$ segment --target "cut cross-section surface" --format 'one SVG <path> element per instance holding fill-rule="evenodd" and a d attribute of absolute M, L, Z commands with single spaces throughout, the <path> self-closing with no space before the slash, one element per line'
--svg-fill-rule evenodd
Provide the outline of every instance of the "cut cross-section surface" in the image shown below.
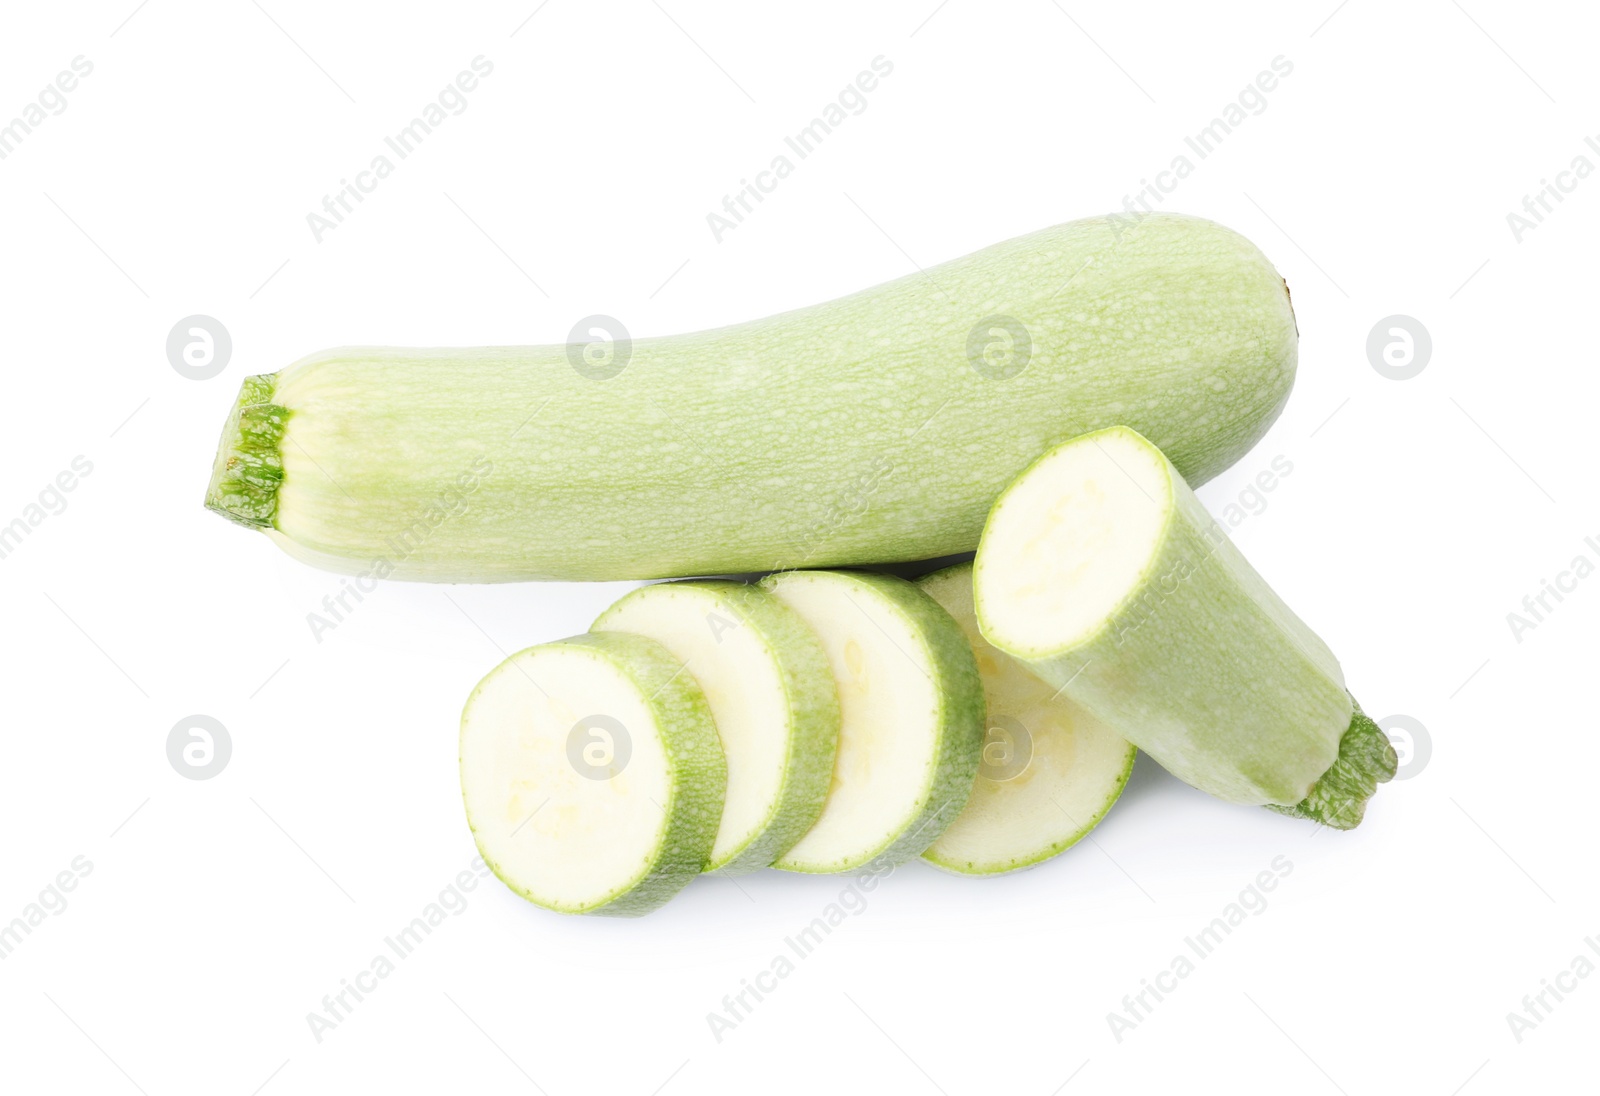
<path fill-rule="evenodd" d="M 471 694 L 463 714 L 460 739 L 461 782 L 468 821 L 486 863 L 514 891 L 540 906 L 567 913 L 643 914 L 665 902 L 704 868 L 717 831 L 726 781 L 725 763 L 706 701 L 693 677 L 656 642 L 630 634 L 578 636 L 518 652 L 491 671 Z"/>
<path fill-rule="evenodd" d="M 631 633 L 657 641 L 694 676 L 707 698 L 728 763 L 728 788 L 718 834 L 707 869 L 739 874 L 770 866 L 811 828 L 821 812 L 831 779 L 839 730 L 839 702 L 831 668 L 816 634 L 793 610 L 764 589 L 731 582 L 697 581 L 649 585 L 626 595 L 597 619 L 592 631 Z"/>
<path fill-rule="evenodd" d="M 974 658 L 958 626 L 938 604 L 912 584 L 890 576 L 848 572 L 800 571 L 770 576 L 762 585 L 798 612 L 819 637 L 835 677 L 841 706 L 839 746 L 827 801 L 818 822 L 775 866 L 800 872 L 843 872 L 871 863 L 894 864 L 916 858 L 961 811 L 974 784 L 983 734 L 983 693 Z"/>
<path fill-rule="evenodd" d="M 976 657 L 987 700 L 988 726 L 982 762 L 972 795 L 962 813 L 922 856 L 944 870 L 967 875 L 993 875 L 1027 868 L 1062 853 L 1093 829 L 1120 795 L 1134 763 L 1136 749 L 1103 722 L 981 637 L 973 607 L 972 564 L 950 567 L 920 579 L 918 585 L 950 613 L 962 629 Z"/>

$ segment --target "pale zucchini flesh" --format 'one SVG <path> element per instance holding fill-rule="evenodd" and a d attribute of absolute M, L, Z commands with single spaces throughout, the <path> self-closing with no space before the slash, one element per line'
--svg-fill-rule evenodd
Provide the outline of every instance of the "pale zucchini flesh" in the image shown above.
<path fill-rule="evenodd" d="M 813 630 L 781 600 L 757 587 L 726 581 L 695 581 L 648 585 L 623 597 L 596 620 L 591 631 L 639 634 L 660 643 L 696 679 L 707 699 L 727 761 L 728 783 L 719 829 L 707 870 L 741 874 L 770 866 L 811 828 L 822 811 L 833 769 L 840 720 L 837 690 L 827 658 Z"/>
<path fill-rule="evenodd" d="M 933 865 L 957 874 L 985 876 L 1025 869 L 1056 856 L 1088 834 L 1112 807 L 1128 780 L 1137 750 L 1107 725 L 982 638 L 975 617 L 971 563 L 950 567 L 920 579 L 917 584 L 944 608 L 961 627 L 977 661 L 987 702 L 988 716 L 983 761 L 967 806 L 922 856 Z"/>
<path fill-rule="evenodd" d="M 1393 748 L 1352 701 L 1333 653 L 1278 597 L 1235 547 L 1159 448 L 1133 430 L 1119 426 L 1067 442 L 1038 459 L 996 502 L 978 550 L 974 572 L 977 616 L 985 639 L 1026 664 L 1187 783 L 1233 803 L 1269 805 L 1343 829 L 1359 824 L 1368 796 L 1395 772 Z"/>
<path fill-rule="evenodd" d="M 1197 218 L 1155 213 L 1132 225 L 1100 217 L 1038 231 L 838 300 L 740 325 L 679 336 L 634 339 L 621 371 L 605 378 L 575 368 L 566 345 L 458 349 L 342 348 L 311 355 L 276 374 L 247 379 L 223 434 L 205 503 L 227 518 L 268 532 L 284 549 L 317 566 L 386 578 L 443 581 L 641 579 L 918 560 L 974 550 L 990 504 L 1012 478 L 1055 442 L 1123 422 L 1157 442 L 1195 484 L 1214 476 L 1248 450 L 1278 415 L 1295 377 L 1297 331 L 1284 282 L 1254 245 L 1228 229 Z"/>
<path fill-rule="evenodd" d="M 702 871 L 714 844 L 726 785 L 726 767 L 706 700 L 692 676 L 657 643 L 634 635 L 611 633 L 570 638 L 518 652 L 491 671 L 471 694 L 463 713 L 460 740 L 461 781 L 468 821 L 485 862 L 514 892 L 541 906 L 561 912 L 634 916 L 659 907 Z"/>
<path fill-rule="evenodd" d="M 841 713 L 839 744 L 827 799 L 817 823 L 774 865 L 785 870 L 817 873 L 850 871 L 863 865 L 896 865 L 917 858 L 961 811 L 970 795 L 979 762 L 984 728 L 984 698 L 975 660 L 957 625 L 939 605 L 909 582 L 886 575 L 847 572 L 803 571 L 772 575 L 761 584 L 795 610 L 817 633 L 836 679 Z"/>

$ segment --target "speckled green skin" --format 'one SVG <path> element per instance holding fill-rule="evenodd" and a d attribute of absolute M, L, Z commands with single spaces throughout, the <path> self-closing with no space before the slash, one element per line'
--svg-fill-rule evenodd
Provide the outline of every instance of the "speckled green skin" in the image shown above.
<path fill-rule="evenodd" d="M 911 582 L 889 575 L 860 572 L 834 572 L 840 578 L 855 584 L 860 596 L 880 599 L 909 622 L 918 640 L 924 669 L 930 676 L 938 702 L 936 729 L 939 747 L 915 812 L 898 832 L 888 835 L 884 842 L 853 857 L 828 865 L 802 864 L 780 857 L 773 866 L 783 870 L 808 873 L 846 873 L 869 863 L 880 868 L 912 861 L 931 845 L 964 808 L 978 772 L 985 733 L 986 704 L 976 660 L 957 622 L 935 601 Z M 761 585 L 770 587 L 785 577 L 780 574 L 763 579 Z"/>
<path fill-rule="evenodd" d="M 705 612 L 721 611 L 735 617 L 757 637 L 778 668 L 788 714 L 786 727 L 771 729 L 786 736 L 787 744 L 781 788 L 764 825 L 720 863 L 710 861 L 705 870 L 738 875 L 769 867 L 813 826 L 826 800 L 838 742 L 840 715 L 838 694 L 828 660 L 814 632 L 787 606 L 763 589 L 735 582 L 695 581 L 646 586 L 627 595 L 600 616 L 591 627 L 594 632 L 609 632 L 614 611 L 631 598 L 673 596 L 693 597 L 703 603 Z"/>
<path fill-rule="evenodd" d="M 660 907 L 700 873 L 710 854 L 719 823 L 726 784 L 725 761 L 706 700 L 697 683 L 658 643 L 624 633 L 586 634 L 557 641 L 549 646 L 580 646 L 611 662 L 636 685 L 653 715 L 666 754 L 671 780 L 655 857 L 640 876 L 603 900 L 580 909 L 554 906 L 535 897 L 526 884 L 509 877 L 485 854 L 485 862 L 514 892 L 536 904 L 565 913 L 584 913 L 614 916 L 639 916 Z M 478 833 L 468 804 L 468 825 Z"/>
<path fill-rule="evenodd" d="M 1293 385 L 1297 334 L 1285 284 L 1248 240 L 1213 222 L 1157 213 L 1141 220 L 1096 218 L 1048 228 L 834 301 L 726 328 L 634 342 L 623 372 L 603 381 L 578 375 L 564 346 L 451 349 L 345 348 L 314 354 L 278 373 L 274 398 L 289 414 L 277 506 L 223 500 L 220 509 L 252 524 L 270 510 L 274 540 L 301 560 L 356 573 L 393 554 L 387 540 L 453 491 L 457 474 L 482 459 L 495 467 L 464 508 L 392 567 L 393 578 L 436 581 L 606 580 L 708 575 L 918 560 L 973 550 L 993 499 L 1038 453 L 1072 436 L 1123 422 L 1158 443 L 1194 484 L 1210 479 L 1245 453 L 1276 418 Z M 968 336 L 1002 365 L 1007 338 L 983 321 L 999 315 L 1023 324 L 1032 348 L 1020 372 L 1008 377 L 974 367 Z"/>
<path fill-rule="evenodd" d="M 1165 461 L 1171 493 L 1159 544 L 1143 574 L 1095 634 L 1070 648 L 1048 651 L 1021 649 L 990 627 L 984 605 L 982 575 L 986 557 L 981 544 L 975 562 L 978 619 L 984 635 L 993 645 L 1027 662 L 1037 675 L 1065 692 L 1187 783 L 1233 803 L 1293 806 L 1315 796 L 1318 781 L 1332 770 L 1356 711 L 1333 653 L 1277 596 L 1209 516 L 1171 463 Z M 1122 427 L 1065 444 L 1086 446 L 1111 433 L 1135 434 Z M 1352 817 L 1349 805 L 1321 820 Z M 997 515 L 1006 505 L 1010 491 L 995 504 Z M 1378 762 L 1381 750 L 1363 753 Z"/>

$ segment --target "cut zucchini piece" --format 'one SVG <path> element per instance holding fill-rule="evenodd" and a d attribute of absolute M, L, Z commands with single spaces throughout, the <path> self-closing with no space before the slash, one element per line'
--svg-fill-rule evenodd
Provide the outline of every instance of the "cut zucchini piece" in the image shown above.
<path fill-rule="evenodd" d="M 810 829 L 822 811 L 832 774 L 839 732 L 839 702 L 832 671 L 815 632 L 784 602 L 758 587 L 723 581 L 697 581 L 649 585 L 624 596 L 595 621 L 592 631 L 633 633 L 657 641 L 696 678 L 707 699 L 728 764 L 728 787 L 718 832 L 707 869 L 740 874 L 768 867 Z"/>
<path fill-rule="evenodd" d="M 987 702 L 988 729 L 978 776 L 966 808 L 922 855 L 930 864 L 958 874 L 984 876 L 1024 869 L 1054 857 L 1080 840 L 1098 823 L 1123 791 L 1138 751 L 1110 727 L 981 637 L 974 610 L 972 564 L 966 562 L 923 577 L 917 584 L 950 614 L 961 628 L 976 658 Z"/>
<path fill-rule="evenodd" d="M 727 771 L 708 705 L 692 674 L 657 643 L 639 636 L 610 633 L 575 637 L 527 649 L 506 659 L 482 680 L 466 702 L 460 734 L 461 781 L 468 822 L 486 864 L 515 892 L 542 907 L 566 913 L 643 914 L 667 901 L 701 871 L 710 855 L 722 808 Z"/>
<path fill-rule="evenodd" d="M 910 582 L 885 575 L 847 572 L 803 571 L 770 575 L 761 584 L 798 612 L 819 636 L 836 681 L 841 709 L 839 745 L 826 804 L 818 821 L 774 866 L 790 871 L 820 873 L 849 871 L 866 864 L 893 865 L 917 858 L 961 812 L 973 787 L 984 733 L 984 696 L 973 654 L 954 619 Z"/>
<path fill-rule="evenodd" d="M 1277 806 L 1337 828 L 1359 824 L 1368 796 L 1395 771 L 1393 747 L 1377 740 L 1346 689 L 1338 662 L 1325 644 L 1284 604 L 1239 552 L 1159 449 L 1132 429 L 1116 427 L 1059 445 L 1035 463 L 997 500 L 981 540 L 974 569 L 977 616 L 985 639 L 1028 665 L 1183 780 L 1228 802 Z M 1354 735 L 1342 758 L 1341 740 Z"/>

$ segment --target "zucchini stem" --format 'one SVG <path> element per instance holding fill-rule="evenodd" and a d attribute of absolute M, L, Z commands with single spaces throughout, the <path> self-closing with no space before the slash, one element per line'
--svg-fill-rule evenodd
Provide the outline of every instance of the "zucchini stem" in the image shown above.
<path fill-rule="evenodd" d="M 237 523 L 252 528 L 274 528 L 278 504 L 278 492 L 284 476 L 281 446 L 290 410 L 270 402 L 276 387 L 277 374 L 246 376 L 221 436 L 205 500 L 206 507 Z"/>
<path fill-rule="evenodd" d="M 1269 809 L 1288 816 L 1306 819 L 1340 830 L 1353 829 L 1362 821 L 1367 801 L 1380 784 L 1389 781 L 1397 770 L 1397 755 L 1386 734 L 1362 710 L 1352 698 L 1354 708 L 1351 723 L 1341 738 L 1338 755 L 1333 765 L 1318 779 L 1305 799 L 1292 806 L 1269 805 Z"/>

